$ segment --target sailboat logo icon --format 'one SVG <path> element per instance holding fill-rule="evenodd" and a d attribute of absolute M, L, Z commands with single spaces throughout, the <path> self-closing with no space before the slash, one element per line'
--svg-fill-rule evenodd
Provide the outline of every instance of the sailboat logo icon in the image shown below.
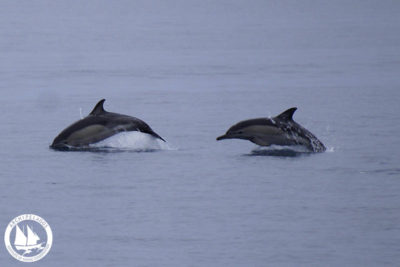
<path fill-rule="evenodd" d="M 34 232 L 32 230 L 29 226 L 29 225 L 26 226 L 27 230 L 27 235 L 25 235 L 23 231 L 20 229 L 18 225 L 16 225 L 16 231 L 14 244 L 16 249 L 19 250 L 24 250 L 23 255 L 31 253 L 34 249 L 38 250 L 42 250 L 45 248 L 41 245 L 44 243 L 37 243 L 40 239 L 38 235 Z"/>
<path fill-rule="evenodd" d="M 36 261 L 44 257 L 50 250 L 52 243 L 52 232 L 50 227 L 44 219 L 34 214 L 23 214 L 13 219 L 7 226 L 4 238 L 6 247 L 11 255 L 18 260 L 25 262 L 31 262 Z"/>

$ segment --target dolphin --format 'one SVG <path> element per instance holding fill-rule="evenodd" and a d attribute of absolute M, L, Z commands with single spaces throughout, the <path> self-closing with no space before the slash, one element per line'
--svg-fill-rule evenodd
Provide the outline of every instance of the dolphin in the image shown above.
<path fill-rule="evenodd" d="M 165 140 L 152 130 L 148 124 L 137 118 L 121 114 L 109 112 L 105 111 L 103 105 L 106 99 L 101 99 L 96 105 L 89 115 L 82 119 L 74 123 L 62 131 L 54 140 L 50 147 L 54 149 L 63 150 L 67 150 L 71 148 L 84 148 L 121 132 L 128 131 L 136 131 L 148 134 L 165 142 Z"/>
<path fill-rule="evenodd" d="M 258 145 L 262 146 L 279 145 L 284 146 L 301 145 L 306 147 L 313 152 L 322 152 L 326 150 L 324 144 L 319 140 L 309 131 L 297 123 L 293 119 L 293 115 L 297 108 L 293 107 L 272 118 L 260 118 L 245 120 L 238 123 L 229 128 L 226 134 L 218 137 L 217 140 L 232 139 L 243 139 L 248 140 Z"/>

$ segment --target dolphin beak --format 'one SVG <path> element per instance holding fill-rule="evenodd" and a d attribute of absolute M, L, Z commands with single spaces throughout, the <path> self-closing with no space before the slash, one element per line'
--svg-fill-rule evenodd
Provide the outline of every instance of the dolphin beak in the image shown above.
<path fill-rule="evenodd" d="M 226 139 L 227 139 L 231 138 L 227 135 L 225 133 L 224 135 L 217 137 L 216 140 L 218 141 Z"/>
<path fill-rule="evenodd" d="M 166 142 L 163 138 L 153 131 L 150 133 L 150 134 L 157 138 L 162 140 L 162 141 Z"/>
<path fill-rule="evenodd" d="M 158 138 L 165 142 L 166 142 L 162 137 L 158 136 Z"/>

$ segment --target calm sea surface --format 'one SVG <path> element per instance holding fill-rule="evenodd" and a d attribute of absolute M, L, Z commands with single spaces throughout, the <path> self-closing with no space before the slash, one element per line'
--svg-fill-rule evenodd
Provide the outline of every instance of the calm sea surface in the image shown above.
<path fill-rule="evenodd" d="M 53 230 L 53 247 L 47 256 L 32 266 L 397 266 L 400 261 L 400 104 L 400 3 L 396 1 L 333 1 L 321 3 L 306 1 L 175 1 L 1 1 L 0 6 L 0 148 L 0 231 L 4 231 L 9 221 L 20 214 L 33 213 L 45 218 Z M 96 103 L 106 97 L 106 110 L 140 117 L 168 142 L 168 148 L 149 152 L 57 152 L 48 148 L 55 136 L 68 125 L 89 113 Z M 275 115 L 293 106 L 298 107 L 294 119 L 312 132 L 328 147 L 328 152 L 294 157 L 261 155 L 254 144 L 241 140 L 216 141 L 232 124 L 244 119 Z M 0 266 L 24 266 L 0 247 Z"/>

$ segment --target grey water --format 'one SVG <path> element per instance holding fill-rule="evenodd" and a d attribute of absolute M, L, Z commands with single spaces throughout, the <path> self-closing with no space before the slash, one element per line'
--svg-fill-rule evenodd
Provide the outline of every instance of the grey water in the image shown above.
<path fill-rule="evenodd" d="M 90 1 L 0 1 L 0 148 L 0 232 L 16 216 L 27 213 L 39 215 L 49 223 L 53 232 L 53 245 L 49 253 L 31 266 L 394 266 L 400 263 L 400 104 L 400 2 L 394 1 Z M 54 137 L 65 127 L 88 113 L 101 98 L 107 99 L 105 106 L 107 110 L 137 117 L 145 121 L 174 148 L 145 152 L 61 152 L 48 149 Z M 328 148 L 325 153 L 309 154 L 262 153 L 256 145 L 244 140 L 216 141 L 232 124 L 244 119 L 273 116 L 293 106 L 298 107 L 294 119 L 318 137 Z M 0 266 L 22 266 L 27 263 L 17 262 L 1 244 Z"/>

